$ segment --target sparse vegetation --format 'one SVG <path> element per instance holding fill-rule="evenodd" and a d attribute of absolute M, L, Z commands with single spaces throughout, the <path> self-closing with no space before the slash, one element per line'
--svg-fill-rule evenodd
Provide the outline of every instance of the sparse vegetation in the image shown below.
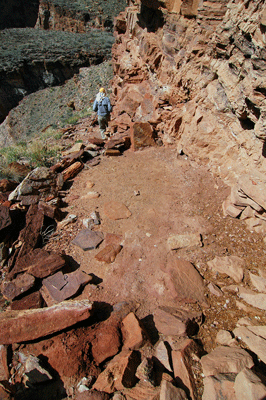
<path fill-rule="evenodd" d="M 50 127 L 49 127 L 38 137 L 33 138 L 29 143 L 21 142 L 13 146 L 0 149 L 0 179 L 6 178 L 20 181 L 25 176 L 18 169 L 10 166 L 13 163 L 18 163 L 33 169 L 40 166 L 51 166 L 56 161 L 59 156 L 59 147 L 54 133 L 57 132 L 57 137 L 59 137 L 59 133 Z"/>

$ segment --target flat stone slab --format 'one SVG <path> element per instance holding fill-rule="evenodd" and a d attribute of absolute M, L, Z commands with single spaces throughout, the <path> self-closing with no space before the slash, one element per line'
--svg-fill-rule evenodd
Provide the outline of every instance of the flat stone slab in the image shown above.
<path fill-rule="evenodd" d="M 253 360 L 249 353 L 243 349 L 239 348 L 233 348 L 225 346 L 219 346 L 210 353 L 205 355 L 201 358 L 201 362 L 203 370 L 204 376 L 216 375 L 220 373 L 239 373 L 244 367 L 252 368 L 254 364 Z"/>
<path fill-rule="evenodd" d="M 234 387 L 237 400 L 251 400 L 251 399 L 255 400 L 266 399 L 266 386 L 262 382 L 260 378 L 252 371 L 246 368 L 245 368 L 236 376 Z"/>
<path fill-rule="evenodd" d="M 37 278 L 44 278 L 54 273 L 60 269 L 65 266 L 65 260 L 60 254 L 54 253 L 50 253 L 45 250 L 40 248 L 36 248 L 19 259 L 16 265 L 16 268 L 21 271 L 25 271 L 30 274 Z"/>
<path fill-rule="evenodd" d="M 112 244 L 108 245 L 99 252 L 95 257 L 98 261 L 109 263 L 110 263 L 114 262 L 117 255 L 118 255 L 122 248 L 122 246 L 118 244 L 118 245 L 117 245 Z"/>
<path fill-rule="evenodd" d="M 11 301 L 17 297 L 28 291 L 29 289 L 33 287 L 35 282 L 35 278 L 31 275 L 30 275 L 26 273 L 25 274 L 19 275 L 17 278 L 10 282 L 4 282 L 2 286 L 2 293 L 4 297 Z"/>
<path fill-rule="evenodd" d="M 247 303 L 254 307 L 264 310 L 266 310 L 266 294 L 260 293 L 259 294 L 255 293 L 254 294 L 241 292 L 239 294 L 240 299 L 241 298 Z"/>
<path fill-rule="evenodd" d="M 94 249 L 103 241 L 104 237 L 103 233 L 95 231 L 93 231 L 89 229 L 85 229 L 81 231 L 80 231 L 78 235 L 76 237 L 71 243 L 78 246 L 84 250 L 85 251 Z"/>
<path fill-rule="evenodd" d="M 204 385 L 204 390 L 202 400 L 224 399 L 237 400 L 235 394 L 234 385 L 236 374 L 234 373 L 230 373 L 226 374 L 218 374 L 214 376 L 205 377 L 203 381 Z"/>
<path fill-rule="evenodd" d="M 246 175 L 242 175 L 238 180 L 238 185 L 241 190 L 249 197 L 255 201 L 258 204 L 265 209 L 266 209 L 266 176 L 258 171 L 254 171 L 251 173 Z"/>
<path fill-rule="evenodd" d="M 203 279 L 202 278 L 194 266 L 189 262 L 183 259 L 179 259 L 174 255 L 170 254 L 167 260 L 166 271 L 166 280 L 173 297 L 174 298 L 179 301 L 184 301 L 188 303 L 198 302 L 200 303 L 205 304 L 204 287 Z"/>
<path fill-rule="evenodd" d="M 248 346 L 250 350 L 256 354 L 265 364 L 266 361 L 266 342 L 265 338 L 266 334 L 266 327 L 264 326 L 260 327 L 252 326 L 243 327 L 238 327 L 233 331 L 234 335 L 240 339 Z M 265 337 L 261 337 L 262 334 Z"/>
<path fill-rule="evenodd" d="M 227 275 L 234 279 L 236 282 L 240 282 L 243 280 L 244 274 L 245 261 L 239 257 L 235 256 L 227 256 L 223 257 L 215 257 L 212 261 L 208 261 L 207 264 L 209 268 L 216 272 Z"/>
<path fill-rule="evenodd" d="M 252 284 L 259 292 L 266 293 L 266 279 L 262 276 L 261 275 L 259 276 L 254 274 L 250 272 L 249 273 L 250 279 Z"/>
<path fill-rule="evenodd" d="M 167 309 L 157 308 L 154 313 L 154 321 L 156 328 L 160 333 L 164 335 L 177 336 L 187 336 L 193 335 L 198 327 L 197 321 L 201 321 L 201 317 L 200 313 L 196 313 L 192 311 L 185 310 L 179 309 Z"/>
<path fill-rule="evenodd" d="M 64 274 L 60 271 L 53 275 L 43 280 L 43 284 L 47 289 L 51 297 L 57 302 L 61 302 L 73 296 L 77 293 L 81 286 L 85 285 L 91 281 L 92 277 L 82 271 L 78 270 L 67 274 Z"/>
<path fill-rule="evenodd" d="M 167 242 L 168 246 L 170 250 L 174 250 L 182 248 L 197 246 L 202 246 L 201 235 L 199 234 L 171 234 L 168 239 Z"/>
<path fill-rule="evenodd" d="M 40 309 L 36 309 L 20 311 L 5 311 L 4 313 L 0 313 L 0 344 L 6 344 L 19 343 L 29 341 L 55 333 L 91 317 L 92 303 L 86 299 L 81 301 L 66 301 L 53 306 Z"/>
<path fill-rule="evenodd" d="M 110 202 L 104 204 L 103 211 L 106 216 L 110 219 L 113 220 L 126 219 L 130 217 L 132 215 L 129 209 L 122 203 L 114 201 L 110 201 Z"/>

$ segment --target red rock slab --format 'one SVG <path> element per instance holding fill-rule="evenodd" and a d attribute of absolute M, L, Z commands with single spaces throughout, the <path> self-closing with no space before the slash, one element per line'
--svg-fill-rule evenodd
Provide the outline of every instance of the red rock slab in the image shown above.
<path fill-rule="evenodd" d="M 194 375 L 193 367 L 196 363 L 196 362 L 202 354 L 202 350 L 197 343 L 191 339 L 187 339 L 182 342 L 182 348 L 176 351 L 172 351 L 172 359 L 174 375 L 179 384 L 179 386 L 189 392 L 190 397 L 194 400 L 198 399 L 197 387 Z M 199 366 L 197 366 L 198 371 Z"/>
<path fill-rule="evenodd" d="M 159 308 L 155 310 L 154 315 L 154 320 L 156 328 L 160 333 L 165 335 L 184 336 L 190 336 L 195 334 L 198 327 L 198 323 L 202 323 L 202 313 L 196 313 L 186 309 L 178 308 L 175 309 L 170 307 L 163 308 Z"/>
<path fill-rule="evenodd" d="M 38 248 L 31 251 L 19 259 L 16 264 L 10 275 L 13 276 L 19 272 L 26 272 L 38 278 L 44 278 L 54 273 L 65 266 L 65 259 L 59 254 L 54 253 L 50 253 L 43 249 Z"/>
<path fill-rule="evenodd" d="M 135 351 L 124 350 L 114 357 L 110 362 L 107 367 L 99 376 L 93 386 L 93 389 L 110 393 L 132 387 L 137 383 L 137 379 L 135 375 L 137 367 L 140 363 L 140 354 Z"/>
<path fill-rule="evenodd" d="M 61 302 L 73 296 L 77 293 L 81 286 L 85 285 L 90 282 L 93 278 L 89 275 L 79 270 L 66 274 L 64 274 L 60 271 L 53 275 L 43 280 L 43 284 L 47 289 L 49 293 L 53 300 L 57 302 Z"/>
<path fill-rule="evenodd" d="M 31 275 L 30 275 L 26 273 L 18 276 L 17 278 L 10 282 L 4 282 L 2 286 L 2 293 L 5 298 L 9 300 L 12 300 L 26 292 L 31 288 L 33 287 L 35 282 L 35 278 Z"/>
<path fill-rule="evenodd" d="M 111 244 L 116 245 L 122 245 L 123 237 L 122 235 L 119 235 L 111 233 L 107 233 L 104 240 L 104 244 L 107 246 Z"/>
<path fill-rule="evenodd" d="M 97 248 L 97 247 L 103 240 L 103 234 L 100 232 L 93 231 L 89 229 L 82 229 L 76 237 L 71 243 L 72 243 L 80 247 L 85 251 Z"/>
<path fill-rule="evenodd" d="M 126 219 L 130 217 L 132 215 L 129 209 L 122 203 L 114 201 L 110 201 L 110 202 L 104 204 L 103 212 L 109 219 L 113 220 Z"/>
<path fill-rule="evenodd" d="M 99 261 L 103 262 L 110 263 L 114 262 L 117 255 L 121 251 L 122 247 L 122 246 L 118 244 L 118 245 L 111 244 L 109 245 L 108 245 L 98 253 L 95 256 L 95 258 Z"/>
<path fill-rule="evenodd" d="M 11 310 L 23 310 L 40 308 L 43 306 L 44 302 L 42 297 L 39 291 L 37 291 L 24 296 L 23 298 L 12 301 L 11 306 Z"/>
<path fill-rule="evenodd" d="M 21 311 L 7 311 L 0 314 L 0 344 L 6 344 L 19 343 L 29 341 L 55 333 L 73 325 L 80 321 L 87 319 L 91 316 L 92 303 L 87 300 L 81 301 L 68 301 L 46 308 Z"/>
<path fill-rule="evenodd" d="M 22 257 L 27 254 L 34 249 L 37 245 L 40 238 L 40 234 L 43 224 L 44 216 L 42 212 L 38 209 L 38 205 L 36 204 L 30 206 L 26 215 L 26 225 L 21 231 L 19 235 L 18 240 L 22 242 L 22 245 L 17 254 L 16 253 L 14 258 L 10 260 L 9 267 L 11 269 L 15 262 L 15 266 L 9 275 L 9 279 L 12 279 L 15 273 L 20 271 L 16 266 L 16 262 Z"/>
<path fill-rule="evenodd" d="M 152 126 L 147 122 L 135 122 L 131 130 L 131 141 L 133 149 L 133 150 L 137 150 L 144 147 L 154 146 L 157 144 L 156 143 L 154 139 L 154 135 Z"/>
<path fill-rule="evenodd" d="M 130 312 L 123 320 L 121 329 L 123 337 L 123 347 L 132 350 L 136 350 L 140 348 L 144 344 L 145 338 L 145 334 L 143 330 L 140 325 L 139 321 L 133 312 Z"/>
<path fill-rule="evenodd" d="M 8 346 L 0 345 L 0 381 L 8 381 L 10 376 L 8 365 L 9 365 L 8 358 Z M 1 400 L 1 396 L 0 394 L 0 398 Z"/>
<path fill-rule="evenodd" d="M 57 211 L 57 207 L 53 206 L 50 205 L 43 201 L 39 201 L 38 205 L 38 209 L 46 216 L 53 219 L 56 218 L 58 210 Z"/>
<path fill-rule="evenodd" d="M 193 303 L 198 302 L 205 306 L 206 303 L 204 292 L 204 282 L 202 278 L 193 265 L 189 262 L 183 259 L 179 259 L 176 255 L 169 254 L 165 271 L 167 275 L 166 281 L 174 299 L 184 302 L 189 303 Z"/>
<path fill-rule="evenodd" d="M 9 208 L 5 206 L 1 205 L 0 206 L 0 230 L 1 230 L 11 225 L 12 221 L 9 212 Z"/>

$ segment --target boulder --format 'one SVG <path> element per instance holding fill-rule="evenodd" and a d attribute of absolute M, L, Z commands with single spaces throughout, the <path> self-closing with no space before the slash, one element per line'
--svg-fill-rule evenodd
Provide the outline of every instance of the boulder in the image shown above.
<path fill-rule="evenodd" d="M 266 326 L 257 327 L 255 326 L 246 326 L 248 327 L 241 326 L 243 327 L 239 327 L 234 330 L 234 335 L 245 343 L 251 351 L 255 353 L 265 364 L 266 360 Z"/>
<path fill-rule="evenodd" d="M 90 282 L 93 278 L 79 269 L 75 271 L 67 274 L 64 274 L 60 271 L 53 275 L 48 277 L 43 280 L 43 284 L 46 288 L 48 290 L 49 294 L 55 302 L 61 302 L 70 298 L 78 292 L 80 288 Z"/>
<path fill-rule="evenodd" d="M 246 367 L 251 369 L 254 364 L 252 357 L 244 349 L 227 347 L 225 346 L 219 346 L 210 353 L 202 357 L 201 361 L 203 372 L 205 376 L 216 375 L 222 373 L 222 374 L 233 373 L 239 373 L 242 369 Z"/>
<path fill-rule="evenodd" d="M 122 247 L 120 244 L 114 245 L 115 244 L 110 244 L 105 247 L 98 253 L 95 256 L 96 259 L 101 262 L 110 263 L 114 262 L 116 257 L 119 253 L 121 251 Z"/>
<path fill-rule="evenodd" d="M 11 304 L 11 310 L 18 310 L 35 309 L 40 308 L 43 306 L 44 302 L 42 297 L 39 291 L 37 291 L 26 295 L 22 298 L 21 299 L 13 300 Z"/>
<path fill-rule="evenodd" d="M 241 290 L 239 294 L 239 297 L 243 299 L 245 302 L 254 307 L 264 310 L 266 310 L 266 294 L 262 293 L 250 292 L 247 293 L 247 292 Z"/>
<path fill-rule="evenodd" d="M 36 248 L 26 254 L 17 261 L 16 265 L 15 270 L 21 272 L 26 272 L 31 275 L 37 278 L 44 278 L 54 273 L 65 266 L 66 262 L 63 256 L 57 253 L 49 252 L 42 248 Z"/>
<path fill-rule="evenodd" d="M 123 338 L 123 348 L 125 348 L 131 350 L 138 350 L 143 344 L 145 340 L 145 334 L 140 324 L 138 319 L 133 312 L 131 312 L 122 320 L 121 329 L 122 334 Z"/>
<path fill-rule="evenodd" d="M 132 127 L 131 130 L 131 141 L 133 150 L 137 150 L 144 147 L 155 146 L 156 144 L 154 137 L 155 137 L 152 126 L 149 122 L 135 122 Z"/>
<path fill-rule="evenodd" d="M 34 286 L 35 282 L 35 278 L 31 275 L 30 275 L 26 273 L 18 276 L 13 281 L 9 282 L 4 281 L 2 285 L 2 292 L 3 296 L 9 300 L 12 300 L 26 292 Z"/>
<path fill-rule="evenodd" d="M 243 280 L 244 274 L 245 261 L 239 257 L 235 256 L 226 256 L 224 257 L 215 257 L 212 261 L 208 261 L 207 264 L 211 270 L 221 273 L 221 274 L 225 274 L 233 278 L 236 282 L 240 282 Z"/>
<path fill-rule="evenodd" d="M 103 240 L 103 235 L 101 232 L 93 231 L 89 229 L 82 229 L 76 237 L 71 243 L 76 245 L 83 249 L 85 251 L 95 249 Z"/>
<path fill-rule="evenodd" d="M 36 309 L 21 311 L 8 311 L 0 314 L 0 344 L 6 344 L 19 343 L 32 340 L 58 332 L 79 322 L 88 319 L 91 315 L 92 303 L 87 300 L 81 301 L 66 301 L 54 306 L 41 309 Z"/>
<path fill-rule="evenodd" d="M 185 309 L 179 308 L 163 307 L 165 308 L 157 308 L 154 313 L 154 321 L 156 329 L 162 334 L 167 335 L 173 336 L 175 335 L 180 337 L 195 334 L 198 328 L 198 323 L 200 323 L 202 318 L 202 314 L 193 312 Z"/>
<path fill-rule="evenodd" d="M 162 380 L 159 400 L 173 400 L 171 399 L 180 400 L 188 400 L 188 398 L 185 392 L 185 391 L 180 388 L 173 385 L 172 383 L 165 380 Z"/>
<path fill-rule="evenodd" d="M 135 375 L 137 368 L 140 363 L 140 355 L 137 351 L 124 350 L 114 357 L 109 363 L 107 367 L 99 376 L 93 386 L 93 389 L 106 392 L 108 393 L 112 393 L 118 390 L 122 390 L 125 388 L 131 388 L 137 383 L 137 379 Z"/>
<path fill-rule="evenodd" d="M 204 292 L 204 283 L 202 278 L 193 265 L 189 262 L 183 259 L 179 259 L 177 256 L 170 254 L 167 259 L 166 271 L 166 281 L 174 299 L 185 302 L 189 303 L 198 302 L 206 305 L 205 299 Z"/>
<path fill-rule="evenodd" d="M 236 398 L 238 400 L 260 400 L 266 398 L 266 388 L 265 384 L 263 384 L 261 380 L 254 372 L 247 368 L 244 368 L 236 377 L 234 386 Z"/>
<path fill-rule="evenodd" d="M 194 400 L 198 399 L 198 394 L 196 382 L 196 378 L 195 371 L 199 370 L 199 366 L 195 360 L 199 360 L 199 358 L 203 352 L 202 348 L 193 340 L 187 338 L 180 342 L 180 346 L 179 350 L 177 347 L 172 351 L 172 359 L 174 375 L 179 387 L 183 388 L 188 396 L 189 396 Z"/>
<path fill-rule="evenodd" d="M 219 374 L 212 376 L 208 376 L 203 379 L 204 389 L 202 400 L 206 400 L 223 399 L 237 400 L 235 393 L 234 386 L 235 379 L 236 375 L 235 373 L 228 373 L 226 374 Z"/>

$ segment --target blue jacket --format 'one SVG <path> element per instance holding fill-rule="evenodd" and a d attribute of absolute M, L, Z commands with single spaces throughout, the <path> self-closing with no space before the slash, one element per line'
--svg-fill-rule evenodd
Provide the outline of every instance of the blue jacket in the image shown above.
<path fill-rule="evenodd" d="M 104 97 L 103 100 L 98 102 L 96 97 L 93 106 L 93 111 L 98 112 L 96 113 L 100 116 L 105 116 L 109 114 L 112 110 L 112 107 L 110 101 L 108 97 Z"/>

